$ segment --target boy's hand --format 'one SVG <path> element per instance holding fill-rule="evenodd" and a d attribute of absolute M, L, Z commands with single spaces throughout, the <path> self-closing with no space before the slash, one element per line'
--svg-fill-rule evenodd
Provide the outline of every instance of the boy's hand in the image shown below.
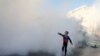
<path fill-rule="evenodd" d="M 60 35 L 62 34 L 58 32 L 59 36 Z"/>
<path fill-rule="evenodd" d="M 72 41 L 71 43 L 70 41 L 71 45 L 73 45 Z"/>

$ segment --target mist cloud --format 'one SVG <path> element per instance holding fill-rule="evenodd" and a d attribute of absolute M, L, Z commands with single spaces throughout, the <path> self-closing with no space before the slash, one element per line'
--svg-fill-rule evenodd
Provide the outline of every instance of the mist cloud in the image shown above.
<path fill-rule="evenodd" d="M 72 19 L 74 18 L 68 19 L 67 17 L 67 20 L 63 10 L 57 11 L 56 10 L 58 9 L 56 9 L 49 4 L 49 3 L 50 2 L 46 3 L 46 0 L 14 0 L 0 0 L 1 3 L 0 4 L 1 9 L 0 10 L 1 14 L 0 12 L 0 54 L 5 54 L 16 53 L 25 54 L 29 51 L 33 51 L 36 52 L 40 50 L 45 51 L 52 52 L 56 53 L 55 52 L 61 51 L 62 41 L 62 40 L 61 36 L 57 35 L 58 32 L 60 32 L 62 33 L 67 30 L 70 32 L 69 34 L 74 44 L 75 44 L 79 41 L 83 39 L 84 38 L 79 38 L 84 36 L 83 35 L 81 31 L 82 30 L 81 27 L 85 27 L 83 28 L 88 32 L 92 31 L 91 30 L 87 31 L 86 29 L 90 29 L 91 28 L 87 26 L 90 26 L 89 22 L 86 15 L 89 15 L 85 13 L 90 13 L 89 14 L 90 19 L 93 14 L 94 16 L 95 11 L 95 7 L 89 7 L 89 9 L 86 5 L 86 8 L 83 7 L 81 14 L 80 12 L 81 10 L 71 14 L 70 15 L 71 18 L 72 16 L 72 14 L 75 14 L 73 17 L 75 18 L 76 16 L 79 18 L 77 19 Z M 78 16 L 79 14 L 80 16 L 85 18 L 81 23 L 79 22 L 81 20 Z M 71 45 L 70 45 L 69 44 L 68 48 L 69 52 L 72 47 Z M 91 15 L 90 10 L 92 8 L 93 13 Z M 94 27 L 93 29 L 98 28 L 93 26 L 92 26 L 90 27 Z M 91 22 L 95 22 L 93 21 L 95 20 L 97 22 L 94 18 Z M 84 22 L 84 21 L 87 21 L 85 25 Z M 98 26 L 96 23 L 95 26 Z M 83 15 L 83 11 L 84 13 Z M 76 13 L 78 13 L 77 15 Z M 93 24 L 95 23 L 91 23 Z M 84 11 L 87 11 L 85 12 Z M 86 25 L 87 24 L 89 25 Z M 86 27 L 88 28 L 85 28 Z"/>
<path fill-rule="evenodd" d="M 99 12 L 98 8 L 100 7 L 96 6 L 96 4 L 95 4 L 91 6 L 87 6 L 85 5 L 70 12 L 69 13 L 67 16 L 70 17 L 72 17 L 77 20 L 81 22 L 79 23 L 83 26 L 84 30 L 85 31 L 89 34 L 92 35 L 93 34 L 99 36 L 100 36 L 99 31 L 99 21 L 100 23 L 99 18 Z"/>
<path fill-rule="evenodd" d="M 66 22 L 64 18 L 61 13 L 55 10 L 49 9 L 53 7 L 47 8 L 45 7 L 48 7 L 43 5 L 48 4 L 43 0 L 36 0 L 38 1 L 32 0 L 28 0 L 30 1 L 24 0 L 8 0 L 10 1 L 5 0 L 1 0 L 0 2 L 3 2 L 0 5 L 1 9 L 0 10 L 1 14 L 0 12 L 0 54 L 9 54 L 14 53 L 25 54 L 29 51 L 31 51 L 36 52 L 41 50 L 44 51 L 52 52 L 56 52 L 61 49 L 62 39 L 61 37 L 57 35 L 58 32 L 62 32 L 63 33 L 66 29 L 65 24 L 66 26 Z M 48 6 L 50 6 L 49 4 Z"/>

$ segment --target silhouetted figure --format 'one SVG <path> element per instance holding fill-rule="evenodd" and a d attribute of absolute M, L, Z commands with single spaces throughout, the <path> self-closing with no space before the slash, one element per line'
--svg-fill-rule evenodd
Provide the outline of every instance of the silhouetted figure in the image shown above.
<path fill-rule="evenodd" d="M 59 33 L 57 33 L 63 37 L 63 42 L 62 51 L 65 51 L 65 56 L 66 56 L 67 51 L 68 41 L 69 40 L 72 45 L 73 45 L 73 44 L 69 36 L 68 35 L 69 32 L 67 31 L 66 30 L 64 34 Z"/>

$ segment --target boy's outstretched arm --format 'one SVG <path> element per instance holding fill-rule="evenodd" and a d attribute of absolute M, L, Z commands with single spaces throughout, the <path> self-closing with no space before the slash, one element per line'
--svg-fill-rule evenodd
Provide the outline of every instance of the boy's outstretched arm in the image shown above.
<path fill-rule="evenodd" d="M 58 32 L 59 35 L 63 36 L 64 35 Z"/>
<path fill-rule="evenodd" d="M 70 37 L 68 38 L 71 44 L 73 45 L 72 41 L 71 41 Z"/>

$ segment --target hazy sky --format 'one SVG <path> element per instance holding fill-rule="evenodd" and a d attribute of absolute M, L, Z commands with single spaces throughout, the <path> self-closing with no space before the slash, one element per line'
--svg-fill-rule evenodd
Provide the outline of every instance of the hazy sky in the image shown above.
<path fill-rule="evenodd" d="M 50 5 L 58 9 L 64 6 L 67 6 L 65 7 L 66 11 L 69 10 L 70 10 L 74 9 L 83 5 L 88 5 L 89 6 L 93 5 L 93 4 L 95 0 L 50 0 L 50 2 L 48 3 L 52 4 Z M 47 0 L 47 1 L 48 1 L 49 0 Z"/>

